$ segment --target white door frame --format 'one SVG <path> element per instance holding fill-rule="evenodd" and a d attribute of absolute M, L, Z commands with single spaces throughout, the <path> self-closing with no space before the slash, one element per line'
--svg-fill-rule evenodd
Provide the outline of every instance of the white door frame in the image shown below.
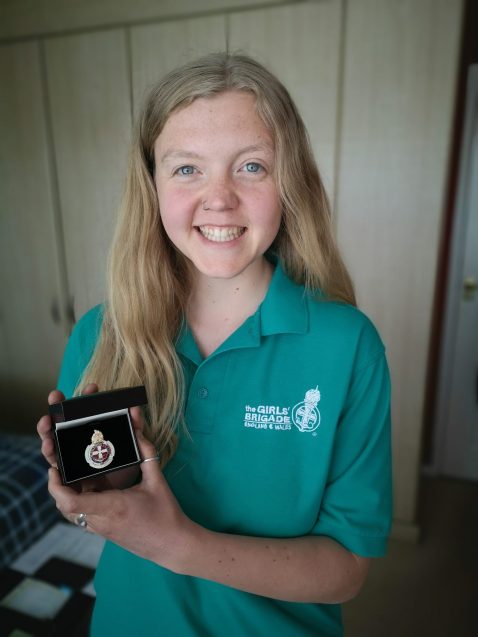
<path fill-rule="evenodd" d="M 463 275 L 466 235 L 470 206 L 469 202 L 470 156 L 472 150 L 473 132 L 478 116 L 478 65 L 474 64 L 468 68 L 465 118 L 459 164 L 459 178 L 453 223 L 450 258 L 445 307 L 443 338 L 439 364 L 438 389 L 436 394 L 435 425 L 433 456 L 431 465 L 426 467 L 427 473 L 439 474 L 444 472 L 447 435 L 447 429 L 449 421 L 450 397 L 450 389 L 453 369 L 450 363 L 453 359 L 456 342 L 459 314 L 459 302 L 463 293 Z"/>

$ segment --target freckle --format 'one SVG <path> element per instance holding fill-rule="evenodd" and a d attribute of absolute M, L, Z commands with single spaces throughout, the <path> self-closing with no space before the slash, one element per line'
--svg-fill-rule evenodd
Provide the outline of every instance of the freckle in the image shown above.
<path fill-rule="evenodd" d="M 269 549 L 269 545 L 266 545 L 265 548 L 268 549 Z"/>
<path fill-rule="evenodd" d="M 235 561 L 235 558 L 233 557 L 232 556 L 231 561 Z"/>
<path fill-rule="evenodd" d="M 218 560 L 218 563 L 222 563 L 222 560 Z"/>
<path fill-rule="evenodd" d="M 276 562 L 276 559 L 273 559 L 273 562 Z"/>
<path fill-rule="evenodd" d="M 289 560 L 290 559 L 288 555 L 286 558 L 286 560 Z"/>

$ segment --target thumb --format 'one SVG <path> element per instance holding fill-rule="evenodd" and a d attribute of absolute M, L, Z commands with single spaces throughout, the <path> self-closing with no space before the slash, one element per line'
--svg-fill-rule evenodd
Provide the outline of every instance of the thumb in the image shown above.
<path fill-rule="evenodd" d="M 140 407 L 134 406 L 129 409 L 129 411 L 134 428 L 137 434 L 138 431 L 142 432 L 144 429 L 144 420 L 141 411 Z"/>
<path fill-rule="evenodd" d="M 143 476 L 143 479 L 146 478 L 157 476 L 161 473 L 159 466 L 160 459 L 158 455 L 155 447 L 144 435 L 142 431 L 136 431 L 136 437 L 140 454 L 142 460 L 140 465 Z"/>

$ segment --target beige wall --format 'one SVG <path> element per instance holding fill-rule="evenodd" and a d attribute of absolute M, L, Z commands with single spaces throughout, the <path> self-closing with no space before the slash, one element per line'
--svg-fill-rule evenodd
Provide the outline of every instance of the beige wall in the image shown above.
<path fill-rule="evenodd" d="M 77 317 L 104 297 L 105 256 L 121 191 L 132 119 L 143 94 L 154 79 L 183 60 L 206 51 L 224 49 L 248 51 L 271 68 L 286 83 L 304 116 L 332 203 L 338 238 L 356 283 L 360 305 L 375 322 L 387 347 L 393 382 L 393 425 L 396 534 L 414 536 L 425 376 L 440 226 L 442 217 L 462 14 L 462 0 L 327 0 L 272 3 L 235 0 L 161 1 L 73 3 L 19 0 L 14 3 L 0 3 L 0 82 L 9 88 L 0 110 L 1 126 L 5 128 L 0 186 L 5 194 L 0 249 L 2 299 L 11 299 L 0 316 L 1 406 L 13 421 L 31 425 L 40 408 L 40 398 L 54 383 L 73 308 Z M 15 413 L 9 408 L 11 394 L 27 396 Z"/>

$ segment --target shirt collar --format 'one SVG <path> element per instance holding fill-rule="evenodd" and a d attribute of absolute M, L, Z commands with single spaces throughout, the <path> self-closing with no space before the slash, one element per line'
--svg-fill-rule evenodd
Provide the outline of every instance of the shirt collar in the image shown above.
<path fill-rule="evenodd" d="M 178 353 L 183 355 L 198 366 L 202 363 L 203 359 L 193 335 L 188 324 L 184 320 L 180 332 L 176 341 L 176 349 Z"/>
<path fill-rule="evenodd" d="M 296 284 L 287 277 L 281 266 L 277 261 L 274 272 L 266 297 L 259 308 L 261 333 L 264 336 L 282 333 L 307 333 L 309 320 L 305 288 Z"/>

